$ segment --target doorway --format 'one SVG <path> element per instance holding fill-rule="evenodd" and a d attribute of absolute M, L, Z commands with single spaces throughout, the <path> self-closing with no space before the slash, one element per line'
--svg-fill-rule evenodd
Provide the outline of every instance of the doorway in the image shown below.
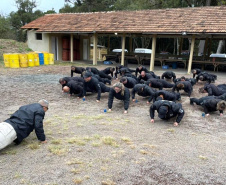
<path fill-rule="evenodd" d="M 54 55 L 54 60 L 58 60 L 58 37 L 51 37 L 51 53 L 55 54 Z"/>

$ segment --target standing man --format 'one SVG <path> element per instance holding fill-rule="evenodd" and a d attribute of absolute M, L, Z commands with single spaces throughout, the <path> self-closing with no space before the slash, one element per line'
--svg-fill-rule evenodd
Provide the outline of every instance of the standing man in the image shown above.
<path fill-rule="evenodd" d="M 110 90 L 110 88 L 106 86 L 101 82 L 100 82 L 95 78 L 92 77 L 92 73 L 88 71 L 84 74 L 84 78 L 85 82 L 84 80 L 83 91 L 83 95 L 85 99 L 86 94 L 88 87 L 92 92 L 96 92 L 98 93 L 97 98 L 97 100 L 95 101 L 99 102 L 101 97 L 101 93 L 109 92 Z"/>
<path fill-rule="evenodd" d="M 43 125 L 43 121 L 45 114 L 45 113 L 48 109 L 48 105 L 49 105 L 48 101 L 44 100 L 41 100 L 37 103 L 26 105 L 21 107 L 13 114 L 12 114 L 10 118 L 1 123 L 0 124 L 0 150 L 11 144 L 13 142 L 17 143 L 15 144 L 19 144 L 23 141 L 22 140 L 29 136 L 30 133 L 34 130 L 35 130 L 37 138 L 43 143 L 46 143 L 46 138 L 44 132 Z"/>

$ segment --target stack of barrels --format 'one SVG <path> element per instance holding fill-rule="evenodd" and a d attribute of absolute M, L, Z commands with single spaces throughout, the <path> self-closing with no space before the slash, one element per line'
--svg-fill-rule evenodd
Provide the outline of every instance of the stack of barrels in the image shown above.
<path fill-rule="evenodd" d="M 16 68 L 20 68 L 20 67 L 24 68 L 27 67 L 31 67 L 43 65 L 49 65 L 54 64 L 54 54 L 45 52 L 33 52 L 31 53 L 24 54 L 14 53 L 13 54 L 9 53 L 3 54 L 4 61 L 5 67 Z"/>

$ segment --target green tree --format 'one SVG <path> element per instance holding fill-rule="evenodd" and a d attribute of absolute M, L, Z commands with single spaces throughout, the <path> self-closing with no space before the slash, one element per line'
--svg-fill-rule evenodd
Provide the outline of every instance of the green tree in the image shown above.
<path fill-rule="evenodd" d="M 14 28 L 16 32 L 16 36 L 18 41 L 25 41 L 26 39 L 26 32 L 22 31 L 20 28 L 26 24 L 44 15 L 44 13 L 43 12 L 39 10 L 33 11 L 33 9 L 37 7 L 36 2 L 35 0 L 15 0 L 16 5 L 18 9 L 16 12 L 11 12 L 10 15 L 9 15 L 12 27 Z"/>

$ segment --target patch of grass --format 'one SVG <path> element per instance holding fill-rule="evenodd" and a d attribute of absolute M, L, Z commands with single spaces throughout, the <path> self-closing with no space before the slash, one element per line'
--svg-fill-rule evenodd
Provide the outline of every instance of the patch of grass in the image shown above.
<path fill-rule="evenodd" d="M 100 135 L 96 134 L 92 136 L 94 137 L 94 138 L 99 140 L 101 138 Z"/>
<path fill-rule="evenodd" d="M 148 152 L 144 150 L 140 150 L 140 153 L 145 155 L 149 153 Z"/>
<path fill-rule="evenodd" d="M 32 150 L 35 150 L 40 148 L 40 144 L 36 142 L 29 144 L 28 147 L 29 148 Z"/>
<path fill-rule="evenodd" d="M 80 114 L 76 116 L 72 116 L 73 119 L 79 119 L 87 117 L 83 114 Z"/>
<path fill-rule="evenodd" d="M 128 137 L 122 137 L 121 140 L 127 143 L 131 143 L 131 139 Z"/>
<path fill-rule="evenodd" d="M 21 178 L 23 176 L 18 172 L 16 172 L 14 176 L 14 178 Z"/>
<path fill-rule="evenodd" d="M 71 171 L 72 173 L 76 174 L 80 174 L 81 172 L 81 170 L 73 168 Z"/>
<path fill-rule="evenodd" d="M 101 182 L 101 185 L 116 185 L 116 183 L 108 179 L 105 181 L 105 180 Z"/>
<path fill-rule="evenodd" d="M 115 146 L 113 147 L 118 147 L 119 146 L 116 141 L 113 137 L 107 136 L 108 137 L 103 137 L 101 138 L 103 143 L 106 145 Z"/>
<path fill-rule="evenodd" d="M 167 131 L 172 133 L 176 130 L 173 129 L 167 129 Z"/>
<path fill-rule="evenodd" d="M 72 181 L 76 184 L 81 184 L 83 180 L 82 178 L 76 178 Z"/>
<path fill-rule="evenodd" d="M 85 126 L 81 123 L 80 123 L 75 124 L 79 127 L 83 127 Z"/>
<path fill-rule="evenodd" d="M 90 121 L 94 120 L 98 120 L 102 119 L 106 117 L 105 115 L 100 115 L 102 114 L 95 116 L 91 116 L 88 118 Z"/>
<path fill-rule="evenodd" d="M 18 152 L 15 150 L 8 150 L 3 152 L 1 153 L 3 154 L 10 155 L 14 155 Z"/>
<path fill-rule="evenodd" d="M 77 164 L 83 164 L 83 160 L 82 162 L 80 159 L 75 158 L 73 159 L 72 160 L 67 162 L 66 164 L 70 165 Z"/>
<path fill-rule="evenodd" d="M 199 155 L 199 158 L 203 160 L 207 160 L 207 157 L 205 156 Z"/>
<path fill-rule="evenodd" d="M 51 144 L 58 145 L 59 145 L 63 142 L 59 139 L 55 139 L 51 141 Z"/>
<path fill-rule="evenodd" d="M 25 51 L 29 52 L 32 51 L 33 51 L 33 50 L 29 48 L 25 48 Z"/>
<path fill-rule="evenodd" d="M 92 140 L 93 138 L 89 136 L 85 136 L 84 135 L 83 140 L 87 141 L 87 142 Z"/>
<path fill-rule="evenodd" d="M 64 155 L 66 152 L 66 148 L 62 148 L 62 146 L 58 145 L 50 145 L 48 148 L 48 149 L 52 154 L 59 155 Z"/>
<path fill-rule="evenodd" d="M 67 139 L 67 142 L 70 144 L 76 144 L 80 146 L 84 146 L 86 143 L 86 142 L 79 138 L 74 138 L 76 137 Z"/>
<path fill-rule="evenodd" d="M 100 147 L 101 145 L 101 143 L 95 142 L 93 142 L 92 145 L 94 147 Z"/>

